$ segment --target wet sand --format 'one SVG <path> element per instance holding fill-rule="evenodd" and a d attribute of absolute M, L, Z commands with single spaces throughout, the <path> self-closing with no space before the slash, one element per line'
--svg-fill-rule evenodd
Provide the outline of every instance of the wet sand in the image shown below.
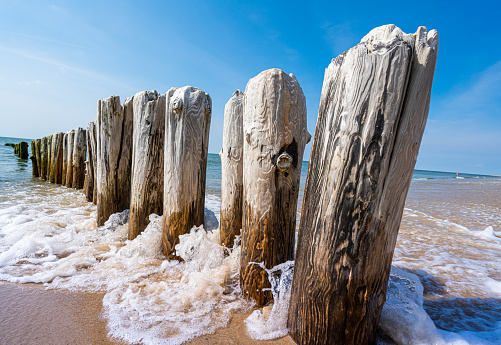
<path fill-rule="evenodd" d="M 45 344 L 62 345 L 86 345 L 90 344 L 109 345 L 125 345 L 125 342 L 107 336 L 106 321 L 101 317 L 103 293 L 94 293 L 76 292 L 64 290 L 46 290 L 42 285 L 34 284 L 15 284 L 0 282 L 0 325 L 1 343 L 7 345 L 18 345 L 22 344 L 31 345 Z M 217 330 L 215 334 L 202 336 L 187 343 L 193 345 L 231 344 L 288 345 L 295 343 L 289 336 L 271 341 L 254 341 L 248 335 L 243 321 L 250 313 L 234 315 L 228 326 Z"/>

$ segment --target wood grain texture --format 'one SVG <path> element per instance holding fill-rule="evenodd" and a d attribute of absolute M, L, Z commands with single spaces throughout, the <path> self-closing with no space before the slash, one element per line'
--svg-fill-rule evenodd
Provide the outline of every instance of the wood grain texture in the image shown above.
<path fill-rule="evenodd" d="M 163 252 L 170 258 L 175 258 L 175 246 L 179 241 L 179 235 L 185 234 L 194 226 L 203 225 L 204 213 L 207 155 L 211 116 L 212 102 L 209 95 L 196 87 L 187 86 L 180 88 L 171 88 L 166 95 L 165 135 L 164 158 L 164 195 L 162 245 Z"/>
<path fill-rule="evenodd" d="M 52 169 L 52 135 L 48 135 L 47 138 L 47 157 L 48 155 L 47 162 L 47 171 L 46 180 L 49 181 L 50 181 L 50 177 Z"/>
<path fill-rule="evenodd" d="M 75 133 L 73 147 L 73 168 L 72 187 L 78 189 L 83 189 L 84 185 L 85 175 L 86 139 L 86 130 L 80 127 L 75 130 Z"/>
<path fill-rule="evenodd" d="M 36 140 L 32 140 L 31 143 L 31 154 L 30 159 L 32 162 L 32 176 L 35 177 L 39 177 L 38 164 L 36 154 Z"/>
<path fill-rule="evenodd" d="M 57 132 L 59 133 L 52 134 L 51 145 L 51 154 L 50 177 L 50 182 L 53 183 L 61 184 L 62 180 L 62 175 L 63 153 L 63 140 L 64 134 L 61 132 Z"/>
<path fill-rule="evenodd" d="M 296 226 L 296 211 L 301 169 L 304 147 L 311 137 L 307 131 L 306 118 L 306 104 L 304 95 L 294 75 L 289 75 L 278 69 L 269 69 L 248 81 L 245 92 L 243 111 L 243 130 L 244 134 L 243 157 L 243 217 L 240 277 L 240 285 L 243 293 L 246 297 L 254 299 L 260 307 L 272 300 L 271 292 L 262 290 L 270 287 L 266 271 L 251 262 L 261 262 L 269 269 L 294 258 L 294 237 Z"/>
<path fill-rule="evenodd" d="M 89 122 L 86 132 L 86 141 L 87 159 L 85 162 L 85 168 L 86 178 L 85 193 L 86 197 L 89 202 L 93 202 L 94 200 L 96 164 L 97 164 L 95 154 L 96 156 L 96 121 L 92 121 L 94 122 Z"/>
<path fill-rule="evenodd" d="M 133 119 L 132 98 L 127 98 L 123 107 L 120 104 L 120 96 L 112 96 L 98 101 L 97 136 L 96 140 L 97 144 L 96 154 L 97 166 L 96 172 L 97 202 L 97 222 L 99 226 L 104 224 L 111 214 L 125 210 L 129 207 L 130 199 L 130 176 L 132 149 L 132 123 Z"/>
<path fill-rule="evenodd" d="M 149 215 L 153 213 L 163 215 L 164 151 L 165 113 L 165 95 L 159 95 L 157 91 L 144 91 L 135 94 L 133 104 L 133 136 L 131 192 L 128 239 L 131 240 L 135 238 L 145 229 L 149 222 Z"/>
<path fill-rule="evenodd" d="M 334 59 L 326 70 L 320 104 L 319 113 L 306 185 L 298 241 L 288 320 L 289 335 L 299 344 L 372 344 L 385 299 L 392 257 L 403 209 L 427 115 L 438 40 L 435 32 L 427 39 L 424 27 L 414 35 L 407 35 L 393 25 L 387 25 L 373 30 L 356 46 Z M 425 58 L 417 55 L 430 55 Z"/>
<path fill-rule="evenodd" d="M 65 185 L 66 181 L 67 162 L 68 154 L 67 149 L 68 151 L 68 133 L 64 133 L 63 138 L 63 145 L 62 170 L 62 184 Z"/>
<path fill-rule="evenodd" d="M 70 188 L 72 187 L 73 179 L 73 152 L 74 146 L 75 130 L 71 130 L 67 132 L 67 136 L 66 165 L 66 171 L 65 180 L 63 181 L 65 186 Z"/>
<path fill-rule="evenodd" d="M 224 115 L 223 137 L 222 148 L 220 154 L 222 171 L 221 188 L 220 238 L 220 244 L 228 248 L 232 248 L 234 243 L 235 236 L 239 236 L 242 228 L 242 220 L 243 210 L 242 206 L 243 184 L 243 99 L 244 95 L 240 90 L 236 90 L 225 106 Z"/>
<path fill-rule="evenodd" d="M 40 159 L 41 163 L 41 173 L 40 177 L 44 180 L 48 179 L 47 178 L 48 164 L 48 138 L 49 137 L 45 136 L 41 139 Z"/>

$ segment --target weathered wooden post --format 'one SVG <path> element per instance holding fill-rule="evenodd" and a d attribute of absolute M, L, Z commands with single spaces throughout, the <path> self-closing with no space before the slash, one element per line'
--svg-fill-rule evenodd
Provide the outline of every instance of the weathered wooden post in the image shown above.
<path fill-rule="evenodd" d="M 85 191 L 86 197 L 89 202 L 93 202 L 94 198 L 95 171 L 96 159 L 96 140 L 95 126 L 96 122 L 94 121 L 89 123 L 86 133 L 86 140 L 87 160 L 85 161 L 86 167 L 86 182 Z"/>
<path fill-rule="evenodd" d="M 326 70 L 303 204 L 289 310 L 288 327 L 292 337 L 298 344 L 372 344 L 385 299 L 392 257 L 405 201 L 427 116 L 438 45 L 438 35 L 434 30 L 429 33 L 422 27 L 413 35 L 407 35 L 394 25 L 387 25 L 373 30 L 356 46 L 334 59 Z"/>
<path fill-rule="evenodd" d="M 293 74 L 288 75 L 279 69 L 271 69 L 263 72 L 249 81 L 245 91 L 243 113 L 243 129 L 244 137 L 243 154 L 245 158 L 243 164 L 243 217 L 240 277 L 240 285 L 245 296 L 254 299 L 259 306 L 263 306 L 272 299 L 271 292 L 262 290 L 270 287 L 267 272 L 253 262 L 261 262 L 269 269 L 294 258 L 294 245 L 300 176 L 304 147 L 311 137 L 307 130 L 307 118 L 305 98 L 301 88 Z"/>
<path fill-rule="evenodd" d="M 42 140 L 40 139 L 36 139 L 35 142 L 35 152 L 31 154 L 33 154 L 35 156 L 37 164 L 38 173 L 37 177 L 41 177 L 41 148 Z"/>
<path fill-rule="evenodd" d="M 85 168 L 86 146 L 86 130 L 80 127 L 75 130 L 73 149 L 73 166 L 72 187 L 78 189 L 82 189 L 84 184 L 85 176 Z"/>
<path fill-rule="evenodd" d="M 131 193 L 128 240 L 136 238 L 146 227 L 149 222 L 149 214 L 154 213 L 159 215 L 163 213 L 164 147 L 165 117 L 165 95 L 159 95 L 157 91 L 145 91 L 135 94 L 133 102 L 134 106 L 132 162 Z"/>
<path fill-rule="evenodd" d="M 67 145 L 66 166 L 66 177 L 65 181 L 63 181 L 65 186 L 70 188 L 72 187 L 73 179 L 73 154 L 74 144 L 75 130 L 70 130 L 67 134 Z"/>
<path fill-rule="evenodd" d="M 47 136 L 43 136 L 41 140 L 41 148 L 40 152 L 41 160 L 41 177 L 44 181 L 45 180 L 47 179 L 48 159 L 48 140 Z"/>
<path fill-rule="evenodd" d="M 65 185 L 66 181 L 67 160 L 68 152 L 68 133 L 64 133 L 63 138 L 63 147 L 62 170 L 62 184 Z"/>
<path fill-rule="evenodd" d="M 63 140 L 64 134 L 61 132 L 57 132 L 59 133 L 52 134 L 51 147 L 51 161 L 50 182 L 60 184 L 62 183 L 62 175 L 63 153 Z"/>
<path fill-rule="evenodd" d="M 47 174 L 45 179 L 50 182 L 50 177 L 52 166 L 52 135 L 48 135 L 47 138 Z"/>
<path fill-rule="evenodd" d="M 234 243 L 235 236 L 239 235 L 242 228 L 242 220 L 243 210 L 242 206 L 243 184 L 243 99 L 244 95 L 240 90 L 236 90 L 230 100 L 226 103 L 224 113 L 223 139 L 222 148 L 220 154 L 222 171 L 221 196 L 220 231 L 220 244 L 228 248 L 232 248 Z"/>
<path fill-rule="evenodd" d="M 33 177 L 37 177 L 39 176 L 38 169 L 38 165 L 36 155 L 36 140 L 32 140 L 31 143 L 31 154 L 30 158 L 32 162 L 32 175 Z"/>
<path fill-rule="evenodd" d="M 169 258 L 175 258 L 175 246 L 179 241 L 179 236 L 189 231 L 192 227 L 203 224 L 204 210 L 207 155 L 212 103 L 210 95 L 195 87 L 187 86 L 180 88 L 171 88 L 166 95 L 165 135 L 164 158 L 164 202 L 163 215 L 162 250 Z"/>
<path fill-rule="evenodd" d="M 97 148 L 96 152 L 97 168 L 96 172 L 97 202 L 97 222 L 100 227 L 108 218 L 112 214 L 129 208 L 130 200 L 130 185 L 132 146 L 132 133 L 133 109 L 132 98 L 127 98 L 122 108 L 119 96 L 112 96 L 98 101 L 98 112 L 96 134 L 97 132 Z"/>

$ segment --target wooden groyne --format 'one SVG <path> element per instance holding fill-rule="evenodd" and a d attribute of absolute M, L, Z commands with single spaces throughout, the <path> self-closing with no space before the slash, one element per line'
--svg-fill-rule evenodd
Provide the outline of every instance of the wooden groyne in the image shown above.
<path fill-rule="evenodd" d="M 28 153 L 28 143 L 24 141 L 19 142 L 21 143 L 15 144 L 11 143 L 7 143 L 3 146 L 9 146 L 14 148 L 14 153 L 20 158 L 24 159 L 28 159 L 29 154 Z"/>
<path fill-rule="evenodd" d="M 222 150 L 220 154 L 222 167 L 220 243 L 229 252 L 241 234 L 240 285 L 243 294 L 261 307 L 272 301 L 267 269 L 291 260 L 295 260 L 287 325 L 291 336 L 299 344 L 370 344 L 374 342 L 376 329 L 385 300 L 392 258 L 406 197 L 427 119 L 438 48 L 438 33 L 420 26 L 415 34 L 406 34 L 392 24 L 373 29 L 359 44 L 332 60 L 325 73 L 299 228 L 297 250 L 295 255 L 296 210 L 302 160 L 305 147 L 311 137 L 307 130 L 305 97 L 295 76 L 278 69 L 266 70 L 248 81 L 244 94 L 238 89 L 225 106 Z M 177 259 L 176 248 L 180 236 L 203 224 L 209 132 L 212 113 L 212 101 L 210 95 L 195 87 L 171 88 L 165 95 L 154 91 L 139 92 L 121 104 L 119 95 L 97 101 L 97 121 L 90 122 L 86 130 L 81 128 L 31 141 L 33 176 L 75 188 L 83 188 L 87 199 L 97 204 L 97 223 L 102 226 L 112 213 L 130 209 L 128 239 L 133 240 L 146 228 L 150 213 L 163 214 L 161 248 L 168 259 Z"/>
<path fill-rule="evenodd" d="M 426 121 L 438 46 L 438 36 L 435 30 L 428 32 L 422 27 L 413 35 L 406 34 L 392 24 L 374 29 L 356 46 L 334 59 L 326 70 L 302 210 L 288 320 L 290 335 L 298 344 L 370 344 L 374 342 L 375 333 L 386 297 L 391 262 L 406 198 Z"/>

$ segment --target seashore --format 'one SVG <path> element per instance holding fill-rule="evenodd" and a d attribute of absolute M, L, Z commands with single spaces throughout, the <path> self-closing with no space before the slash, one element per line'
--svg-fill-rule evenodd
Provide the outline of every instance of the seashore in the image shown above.
<path fill-rule="evenodd" d="M 102 316 L 103 300 L 104 292 L 88 292 L 54 289 L 46 290 L 42 284 L 21 284 L 4 282 L 0 282 L 0 321 L 0 334 L 2 334 L 2 344 L 8 345 L 19 344 L 44 344 L 63 345 L 67 344 L 78 345 L 98 344 L 103 345 L 125 345 L 130 343 L 108 336 L 106 321 Z M 190 345 L 221 344 L 264 345 L 284 345 L 295 344 L 289 336 L 271 340 L 253 340 L 247 333 L 244 321 L 251 313 L 235 313 L 225 327 L 219 328 L 214 334 L 204 335 L 184 343 Z"/>

